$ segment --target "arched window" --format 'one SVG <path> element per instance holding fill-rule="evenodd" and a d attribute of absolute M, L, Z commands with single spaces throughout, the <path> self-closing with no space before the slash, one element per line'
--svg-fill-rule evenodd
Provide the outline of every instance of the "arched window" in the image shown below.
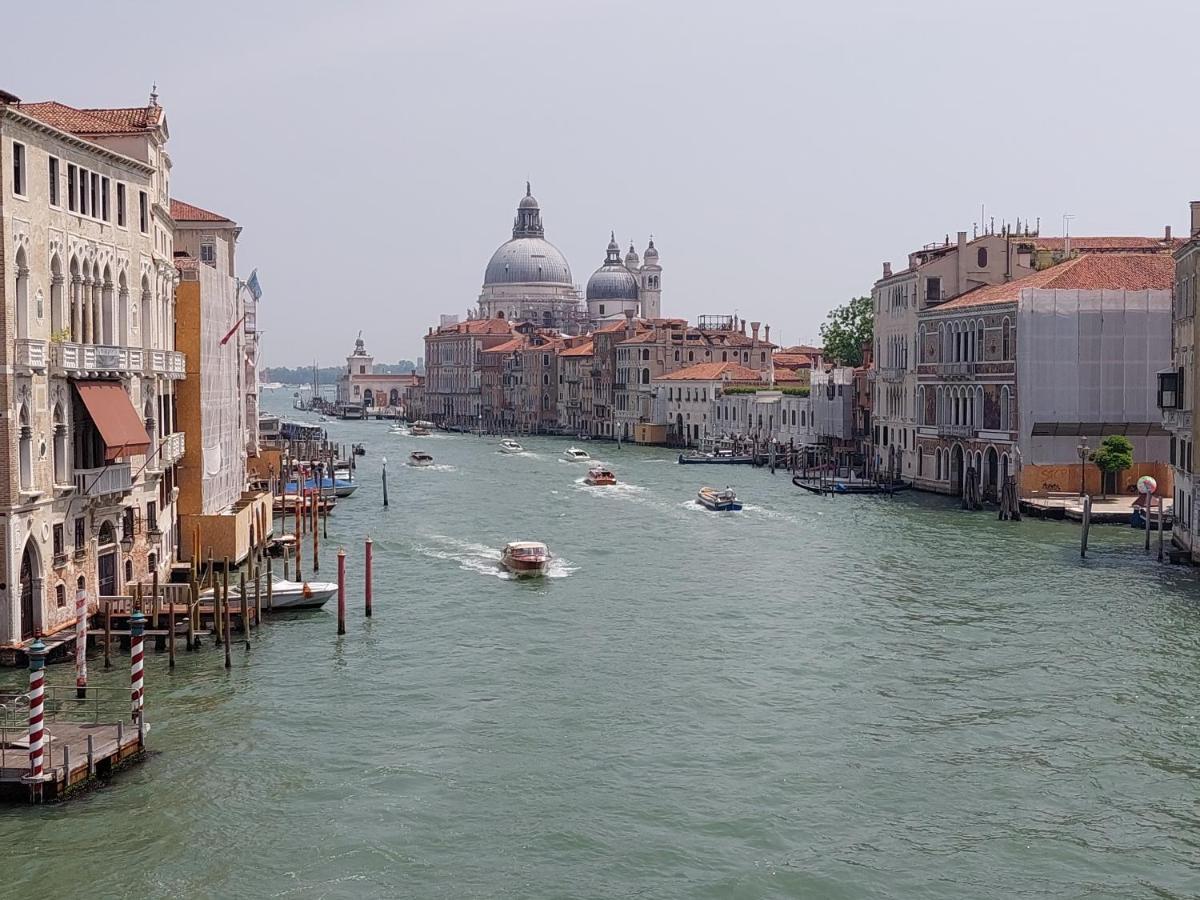
<path fill-rule="evenodd" d="M 22 491 L 32 490 L 33 479 L 32 468 L 32 431 L 27 406 L 22 404 L 18 417 L 19 429 L 19 484 Z"/>
<path fill-rule="evenodd" d="M 641 374 L 641 385 L 650 385 L 650 370 L 647 368 L 643 368 Z"/>
<path fill-rule="evenodd" d="M 1011 327 L 1009 318 L 1005 316 L 1002 322 L 1002 348 L 1001 359 L 1006 360 L 1011 359 Z"/>
<path fill-rule="evenodd" d="M 86 580 L 84 576 L 80 575 L 77 579 L 77 590 L 86 590 Z"/>
<path fill-rule="evenodd" d="M 133 582 L 134 578 L 134 574 L 133 563 L 131 559 L 127 559 L 125 562 L 125 583 L 127 584 Z"/>
<path fill-rule="evenodd" d="M 680 351 L 675 349 L 674 354 L 674 361 L 679 362 L 680 360 Z"/>
<path fill-rule="evenodd" d="M 503 310 L 498 310 L 496 314 L 496 318 L 502 320 L 506 317 Z"/>
<path fill-rule="evenodd" d="M 66 607 L 66 591 L 65 584 L 59 582 L 55 587 L 56 606 L 60 609 Z"/>
<path fill-rule="evenodd" d="M 999 428 L 1006 431 L 1011 430 L 1010 425 L 1010 410 L 1011 396 L 1009 387 L 1005 385 L 1001 388 L 1000 401 Z"/>
<path fill-rule="evenodd" d="M 155 324 L 153 314 L 153 306 L 149 280 L 144 274 L 141 281 L 141 297 L 140 301 L 144 320 L 144 326 L 141 344 L 144 347 L 151 347 L 153 338 Z M 134 329 L 137 330 L 136 313 L 133 318 Z"/>
<path fill-rule="evenodd" d="M 50 292 L 51 314 L 51 328 L 52 334 L 61 334 L 64 328 L 63 290 L 64 278 L 61 261 L 57 253 L 51 258 L 51 281 Z"/>
<path fill-rule="evenodd" d="M 689 363 L 694 361 L 694 352 L 689 350 L 688 355 L 688 359 Z"/>
<path fill-rule="evenodd" d="M 915 419 L 917 424 L 921 425 L 925 424 L 925 406 L 924 399 L 925 395 L 924 386 L 918 386 L 917 390 L 916 401 Z"/>
<path fill-rule="evenodd" d="M 116 331 L 118 314 L 115 306 L 114 289 L 110 267 L 106 265 L 103 274 L 101 284 L 101 318 L 100 341 L 106 345 L 113 345 L 117 343 Z"/>
<path fill-rule="evenodd" d="M 16 331 L 17 338 L 27 338 L 29 334 L 29 311 L 28 307 L 29 269 L 25 251 L 22 246 L 17 252 L 15 260 L 16 279 L 15 284 Z"/>
<path fill-rule="evenodd" d="M 977 251 L 977 268 L 984 269 L 987 267 L 988 259 L 988 253 L 986 247 L 980 247 Z"/>

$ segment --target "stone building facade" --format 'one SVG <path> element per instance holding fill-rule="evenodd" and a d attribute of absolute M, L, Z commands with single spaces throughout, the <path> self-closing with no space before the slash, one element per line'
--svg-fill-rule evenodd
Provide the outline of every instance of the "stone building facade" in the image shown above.
<path fill-rule="evenodd" d="M 174 349 L 174 291 L 173 232 L 169 209 L 170 163 L 166 117 L 153 94 L 147 106 L 80 110 L 57 102 L 25 103 L 0 91 L 0 296 L 3 300 L 0 383 L 5 413 L 0 417 L 2 541 L 5 570 L 0 587 L 0 649 L 11 659 L 36 635 L 49 635 L 73 623 L 75 591 L 84 590 L 92 603 L 175 559 L 176 467 L 184 452 L 184 436 L 175 426 L 175 382 L 185 375 L 184 357 Z"/>

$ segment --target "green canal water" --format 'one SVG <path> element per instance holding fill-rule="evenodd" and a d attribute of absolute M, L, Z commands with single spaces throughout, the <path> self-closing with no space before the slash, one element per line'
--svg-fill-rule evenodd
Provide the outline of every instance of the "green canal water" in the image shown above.
<path fill-rule="evenodd" d="M 104 788 L 62 806 L 0 810 L 1 896 L 382 898 L 1189 897 L 1200 895 L 1199 605 L 1193 572 L 1147 561 L 1130 529 L 1094 528 L 1092 558 L 1079 561 L 1076 528 L 1048 522 L 1001 523 L 930 497 L 828 499 L 811 496 L 763 470 L 678 467 L 666 451 L 589 444 L 623 481 L 615 490 L 583 486 L 584 467 L 558 460 L 565 441 L 529 438 L 525 456 L 499 455 L 494 437 L 392 437 L 383 423 L 329 423 L 331 437 L 367 443 L 358 495 L 338 505 L 321 575 L 334 575 L 333 546 L 347 547 L 351 605 L 347 636 L 336 637 L 334 611 L 275 618 L 225 672 L 217 649 L 181 655 L 172 675 L 165 654 L 148 656 L 147 699 L 153 757 Z M 516 538 L 544 539 L 560 559 L 546 581 L 508 581 L 496 566 L 501 545 Z M 732 483 L 748 505 L 742 514 L 712 515 L 690 502 L 704 478 Z M 362 537 L 376 539 L 376 613 L 369 622 L 361 615 Z M 402 462 L 418 446 L 435 454 L 436 468 L 414 471 Z M 391 509 L 381 509 L 380 461 L 389 457 Z M 126 670 L 95 677 L 92 681 L 124 686 Z M 69 684 L 71 668 L 56 666 L 50 681 Z"/>

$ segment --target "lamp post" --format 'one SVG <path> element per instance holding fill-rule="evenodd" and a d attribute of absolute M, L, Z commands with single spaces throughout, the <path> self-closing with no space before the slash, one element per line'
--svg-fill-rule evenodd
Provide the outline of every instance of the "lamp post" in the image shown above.
<path fill-rule="evenodd" d="M 1077 446 L 1077 451 L 1080 457 L 1081 463 L 1081 470 L 1079 495 L 1082 497 L 1085 493 L 1085 486 L 1086 462 L 1090 449 L 1086 438 L 1083 438 Z"/>

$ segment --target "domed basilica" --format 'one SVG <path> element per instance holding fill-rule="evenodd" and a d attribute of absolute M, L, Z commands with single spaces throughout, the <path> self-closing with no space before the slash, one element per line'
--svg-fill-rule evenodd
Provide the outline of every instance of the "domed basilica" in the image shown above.
<path fill-rule="evenodd" d="M 570 268 L 562 252 L 546 239 L 538 204 L 527 183 L 526 195 L 519 202 L 511 239 L 496 249 L 487 266 L 476 315 L 480 318 L 498 318 L 514 321 L 526 321 L 573 335 L 586 331 L 607 319 L 623 318 L 627 310 L 649 319 L 661 316 L 661 265 L 652 239 L 641 262 L 632 244 L 623 261 L 614 234 L 610 240 L 604 262 L 589 278 L 583 299 L 572 279 Z"/>

